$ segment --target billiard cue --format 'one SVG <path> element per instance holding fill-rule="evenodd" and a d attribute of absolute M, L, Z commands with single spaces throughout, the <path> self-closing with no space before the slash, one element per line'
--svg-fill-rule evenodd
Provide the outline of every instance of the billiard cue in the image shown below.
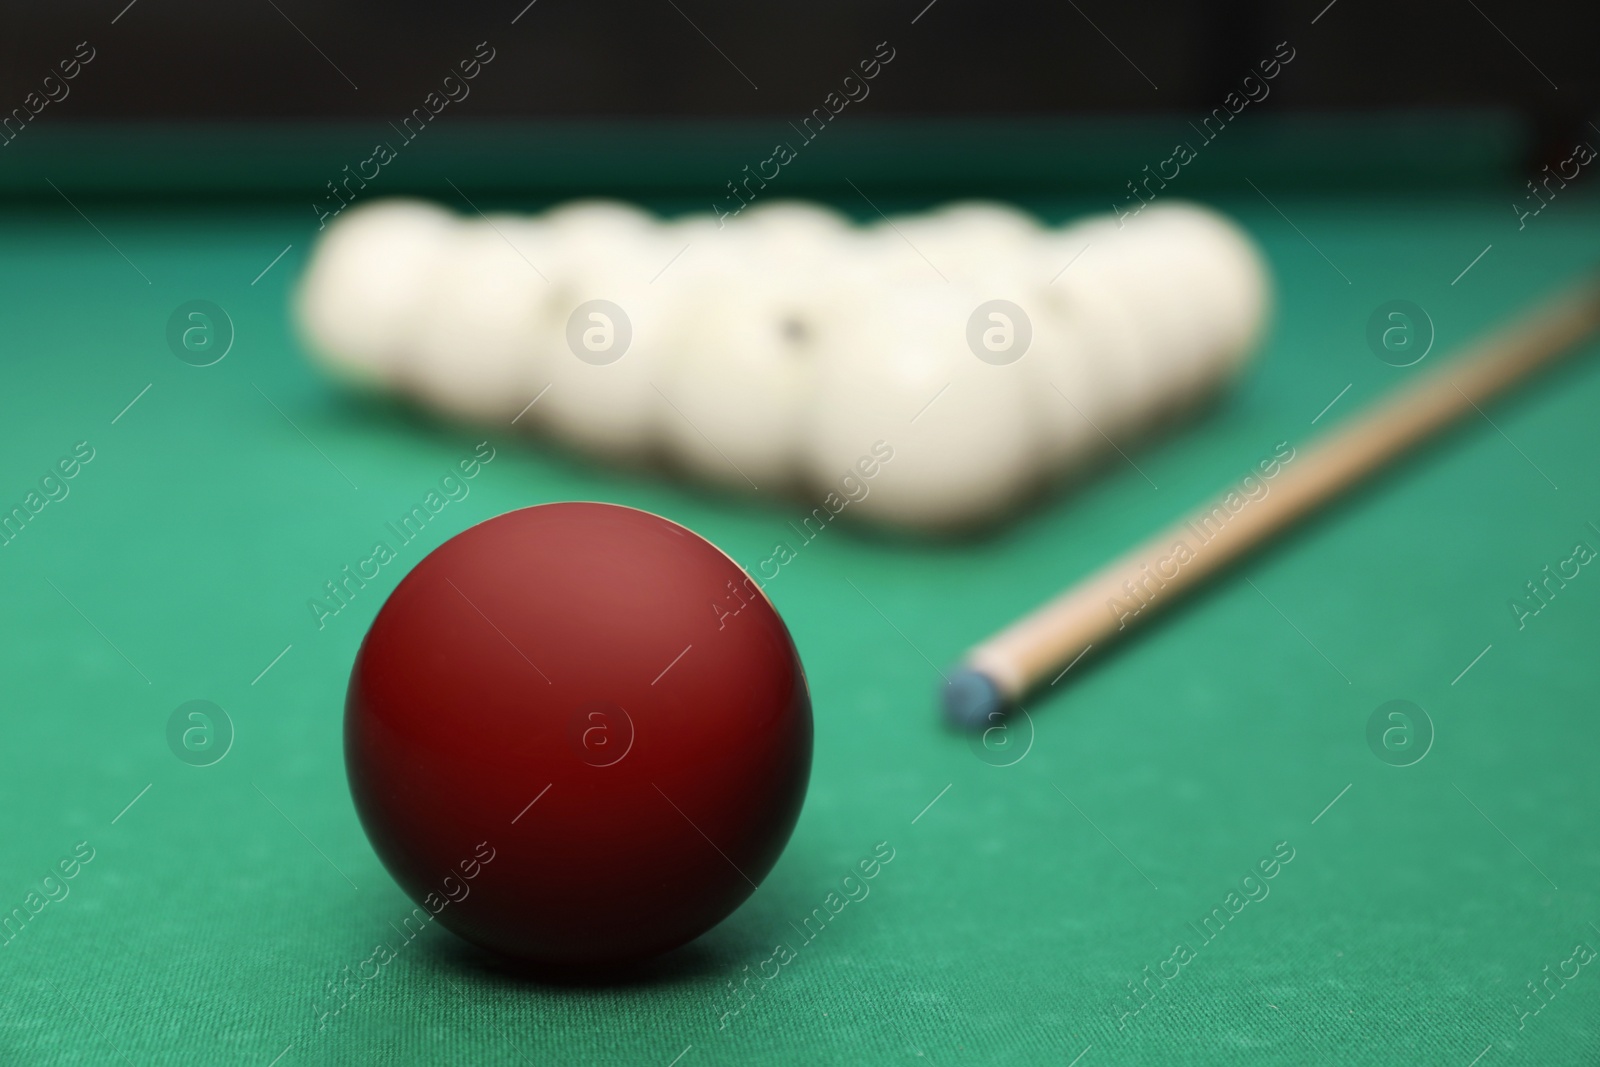
<path fill-rule="evenodd" d="M 942 692 L 945 714 L 951 725 L 970 729 L 993 723 L 1030 691 L 1063 672 L 1092 648 L 1103 648 L 1202 582 L 1424 440 L 1528 376 L 1573 351 L 1600 327 L 1600 277 L 1592 277 L 1525 314 L 1318 439 L 1269 478 L 1251 470 L 1267 491 L 1259 497 L 1234 486 L 971 650 L 948 676 Z"/>

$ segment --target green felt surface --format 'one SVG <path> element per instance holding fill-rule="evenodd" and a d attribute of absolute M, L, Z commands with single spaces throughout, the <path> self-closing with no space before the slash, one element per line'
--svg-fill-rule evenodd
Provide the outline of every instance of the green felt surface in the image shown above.
<path fill-rule="evenodd" d="M 1579 941 L 1597 946 L 1595 639 L 1600 577 L 1587 567 L 1520 631 L 1507 602 L 1581 540 L 1600 548 L 1599 363 L 1588 357 L 1558 370 L 1379 480 L 1101 660 L 1086 660 L 1031 709 L 1032 747 L 1003 768 L 936 724 L 934 667 L 1221 486 L 1284 440 L 1298 446 L 1445 356 L 1452 346 L 1591 266 L 1600 214 L 1573 196 L 1518 229 L 1504 196 L 1273 197 L 1282 215 L 1241 183 L 1229 207 L 1264 244 L 1280 284 L 1280 310 L 1260 362 L 1210 416 L 984 540 L 914 545 L 832 526 L 768 584 L 809 670 L 818 724 L 812 786 L 793 843 L 752 900 L 699 942 L 620 984 L 545 985 L 520 977 L 430 927 L 319 1030 L 313 1008 L 411 909 L 369 849 L 346 791 L 340 732 L 345 679 L 364 628 L 402 572 L 454 531 L 514 507 L 575 497 L 629 503 L 685 523 L 754 567 L 805 505 L 710 495 L 350 398 L 314 371 L 293 339 L 284 304 L 311 238 L 303 205 L 87 206 L 94 228 L 68 207 L 1 210 L 0 500 L 8 509 L 81 440 L 95 456 L 0 555 L 3 600 L 0 909 L 22 907 L 52 866 L 86 840 L 94 857 L 1 951 L 0 1062 L 18 1063 L 995 1064 L 1585 1063 L 1600 1057 L 1600 975 L 1585 966 L 1533 1016 L 1526 984 L 1562 967 Z M 306 601 L 486 435 L 498 457 L 350 607 L 318 630 Z M 734 1017 L 726 984 L 756 972 L 856 862 L 886 840 L 895 860 Z M 1419 302 L 1438 326 L 1435 353 L 1414 369 L 1380 363 L 1362 339 L 1371 309 L 1395 297 Z M 218 302 L 238 327 L 228 358 L 206 369 L 178 362 L 162 336 L 171 309 L 193 297 Z M 1369 715 L 1395 697 L 1420 703 L 1438 730 L 1426 759 L 1402 769 L 1379 762 L 1365 740 Z M 221 704 L 237 731 L 226 758 L 203 769 L 176 760 L 164 734 L 173 708 L 192 698 Z M 1283 841 L 1294 857 L 1210 944 L 1191 929 Z M 1123 997 L 1182 941 L 1194 956 L 1135 1016 Z M 1036 203 L 1058 217 L 1103 203 Z"/>
<path fill-rule="evenodd" d="M 420 193 L 443 198 L 500 194 L 686 196 L 698 211 L 728 194 L 724 184 L 771 155 L 775 140 L 798 143 L 804 164 L 785 166 L 768 195 L 834 196 L 849 180 L 872 192 L 898 189 L 942 196 L 1036 192 L 1127 195 L 1124 182 L 1171 155 L 1175 141 L 1191 142 L 1203 150 L 1208 164 L 1184 167 L 1183 186 L 1191 196 L 1239 187 L 1240 172 L 1269 187 L 1478 189 L 1517 180 L 1520 159 L 1529 152 L 1530 132 L 1512 113 L 1435 110 L 1373 113 L 1258 113 L 1206 144 L 1189 120 L 1172 114 L 1136 115 L 889 117 L 863 111 L 807 143 L 784 121 L 756 119 L 545 120 L 483 120 L 464 111 L 408 142 L 385 120 L 278 123 L 108 123 L 57 121 L 30 126 L 0 171 L 0 193 L 58 201 L 57 187 L 74 196 L 166 195 L 186 201 L 271 194 L 309 205 L 329 195 L 324 183 L 363 171 L 377 141 L 397 147 L 399 161 L 383 167 L 367 194 Z M 980 145 L 982 151 L 951 151 L 951 145 Z"/>

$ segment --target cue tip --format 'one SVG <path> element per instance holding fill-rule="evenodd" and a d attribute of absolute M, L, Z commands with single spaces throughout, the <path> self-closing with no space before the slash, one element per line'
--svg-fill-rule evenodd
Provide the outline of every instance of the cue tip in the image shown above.
<path fill-rule="evenodd" d="M 1000 688 L 992 678 L 973 667 L 960 667 L 949 675 L 943 688 L 943 708 L 947 724 L 962 730 L 975 730 L 985 726 L 1007 710 L 1007 702 Z"/>

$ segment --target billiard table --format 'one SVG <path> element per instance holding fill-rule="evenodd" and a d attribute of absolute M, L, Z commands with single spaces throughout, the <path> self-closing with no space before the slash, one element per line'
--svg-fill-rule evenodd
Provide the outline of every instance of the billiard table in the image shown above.
<path fill-rule="evenodd" d="M 1505 138 L 1438 125 L 1334 122 L 1284 147 L 1265 133 L 1210 149 L 1174 189 L 1232 212 L 1267 251 L 1279 299 L 1260 357 L 1220 403 L 993 530 L 960 539 L 911 539 L 842 523 L 801 544 L 790 524 L 806 501 L 722 495 L 643 472 L 609 469 L 504 427 L 455 425 L 332 383 L 305 356 L 286 308 L 318 228 L 310 206 L 370 133 L 39 128 L 11 146 L 0 187 L 0 382 L 4 720 L 0 950 L 7 977 L 0 1060 L 10 1063 L 990 1064 L 1579 1063 L 1600 1058 L 1596 843 L 1600 578 L 1587 569 L 1600 542 L 1600 365 L 1594 347 L 1421 450 L 1125 641 L 1072 666 L 1001 729 L 965 737 L 939 723 L 939 674 L 967 648 L 1236 478 L 1279 446 L 1302 447 L 1496 323 L 1593 268 L 1600 216 L 1581 179 L 1528 218 Z M 814 773 L 797 830 L 773 872 L 733 917 L 691 945 L 621 976 L 535 974 L 459 942 L 397 889 L 361 832 L 346 783 L 341 739 L 345 685 L 364 630 L 398 579 L 448 536 L 509 509 L 568 499 L 614 501 L 660 514 L 709 538 L 749 570 L 786 542 L 794 555 L 763 587 L 793 631 L 816 712 Z M 938 131 L 860 126 L 790 186 L 863 218 L 891 211 L 970 194 L 1003 195 L 1053 221 L 1109 208 L 1173 136 L 1143 121 L 1075 128 L 1081 159 L 1054 137 L 1006 138 L 953 162 Z M 704 210 L 766 134 L 705 140 L 577 127 L 513 145 L 463 123 L 370 195 L 419 188 L 466 212 L 441 176 L 486 209 L 536 209 L 561 194 L 604 188 L 667 210 Z M 1373 315 L 1397 299 L 1417 306 L 1432 348 L 1409 366 L 1368 341 Z M 467 461 L 477 473 L 407 541 L 387 532 Z M 325 587 L 381 540 L 396 557 L 330 612 Z"/>

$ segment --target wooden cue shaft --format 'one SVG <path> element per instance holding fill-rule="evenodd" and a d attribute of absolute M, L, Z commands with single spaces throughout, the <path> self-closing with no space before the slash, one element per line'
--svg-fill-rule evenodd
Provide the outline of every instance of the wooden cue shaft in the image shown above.
<path fill-rule="evenodd" d="M 1512 322 L 1322 438 L 1265 481 L 1267 495 L 1245 501 L 1243 508 L 1231 514 L 1221 503 L 1226 493 L 1143 543 L 969 652 L 963 664 L 987 676 L 1012 702 L 1090 647 L 1107 643 L 1209 576 L 1494 395 L 1568 352 L 1600 326 L 1600 279 L 1590 279 Z M 1190 558 L 1180 563 L 1173 551 L 1180 542 L 1190 548 Z"/>

